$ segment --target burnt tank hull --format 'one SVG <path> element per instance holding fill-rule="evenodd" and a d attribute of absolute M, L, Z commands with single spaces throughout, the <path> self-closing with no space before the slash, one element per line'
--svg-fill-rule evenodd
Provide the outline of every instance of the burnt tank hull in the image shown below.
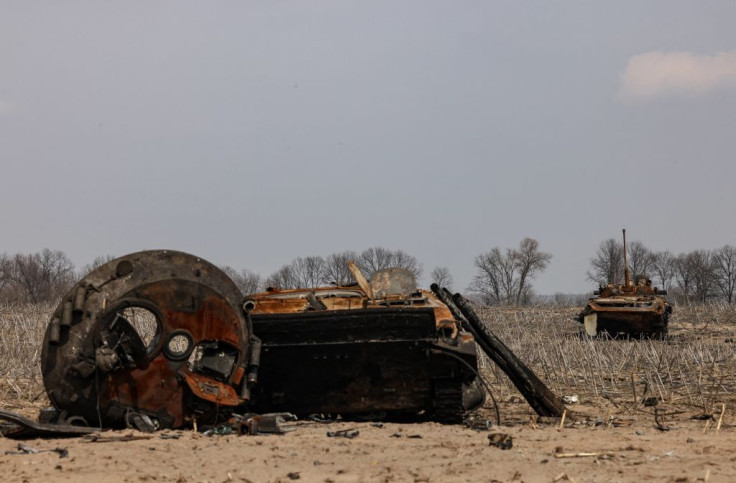
<path fill-rule="evenodd" d="M 613 337 L 622 336 L 656 338 L 662 338 L 667 335 L 669 314 L 671 313 L 671 307 L 662 296 L 645 294 L 617 295 L 604 296 L 590 299 L 588 304 L 578 316 L 578 321 L 582 323 L 586 332 L 590 335 L 595 335 L 605 333 Z"/>
<path fill-rule="evenodd" d="M 624 284 L 610 283 L 606 285 L 601 285 L 594 298 L 589 299 L 588 303 L 578 316 L 578 321 L 583 324 L 585 332 L 591 336 L 605 333 L 613 337 L 623 336 L 630 337 L 663 338 L 667 335 L 669 318 L 672 308 L 665 300 L 666 291 L 659 291 L 653 286 L 648 276 L 644 274 L 638 274 L 633 282 L 630 276 L 627 258 L 626 229 L 622 229 L 623 243 L 622 247 L 624 279 Z"/>
<path fill-rule="evenodd" d="M 421 414 L 425 417 L 442 422 L 459 422 L 465 411 L 477 407 L 483 402 L 484 394 L 477 381 L 476 354 L 474 338 L 462 330 L 446 308 L 428 292 L 418 292 L 405 299 L 373 301 L 357 290 L 317 289 L 311 292 L 295 291 L 265 293 L 249 297 L 255 308 L 251 314 L 254 332 L 262 342 L 259 382 L 253 395 L 253 410 L 260 412 L 288 411 L 298 414 L 339 414 L 345 417 L 408 417 Z M 312 309 L 308 298 L 319 302 L 318 309 Z"/>

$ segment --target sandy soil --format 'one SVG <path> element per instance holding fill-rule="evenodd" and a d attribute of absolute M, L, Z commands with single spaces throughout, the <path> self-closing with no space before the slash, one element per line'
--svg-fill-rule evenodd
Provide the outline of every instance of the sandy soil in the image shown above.
<path fill-rule="evenodd" d="M 83 438 L 26 440 L 21 442 L 37 450 L 67 449 L 66 459 L 53 452 L 30 454 L 4 454 L 17 450 L 18 441 L 0 438 L 0 471 L 3 481 L 139 481 L 216 482 L 237 481 L 270 482 L 299 480 L 313 482 L 409 481 L 420 482 L 471 481 L 486 482 L 498 481 L 541 482 L 569 481 L 584 482 L 630 481 L 727 482 L 736 479 L 736 433 L 727 411 L 719 432 L 715 431 L 719 414 L 710 422 L 708 431 L 704 432 L 706 421 L 690 418 L 698 413 L 683 413 L 666 416 L 663 422 L 667 430 L 657 430 L 651 408 L 614 412 L 611 421 L 604 403 L 575 405 L 575 416 L 567 418 L 561 430 L 558 421 L 535 421 L 524 402 L 507 402 L 500 405 L 505 424 L 480 431 L 463 426 L 446 426 L 434 423 L 406 424 L 339 421 L 327 424 L 308 421 L 298 422 L 295 431 L 281 435 L 237 436 L 206 436 L 192 432 L 161 432 L 150 435 L 132 431 L 105 432 L 106 437 L 138 437 L 132 441 L 91 442 Z M 488 435 L 496 431 L 513 437 L 513 447 L 507 451 L 489 445 Z M 356 429 L 360 434 L 352 439 L 327 436 L 327 432 Z M 161 435 L 176 435 L 179 439 L 164 439 Z M 598 453 L 586 457 L 578 453 Z"/>

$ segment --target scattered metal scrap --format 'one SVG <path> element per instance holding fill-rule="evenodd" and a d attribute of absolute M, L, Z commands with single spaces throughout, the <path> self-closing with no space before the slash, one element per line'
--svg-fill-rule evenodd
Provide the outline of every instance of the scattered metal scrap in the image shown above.
<path fill-rule="evenodd" d="M 20 443 L 17 445 L 18 451 L 5 451 L 4 454 L 7 455 L 33 454 L 44 453 L 58 453 L 60 458 L 64 458 L 68 457 L 68 450 L 64 448 L 57 448 L 46 450 L 39 450 L 24 444 Z"/>
<path fill-rule="evenodd" d="M 88 442 L 98 442 L 102 443 L 109 442 L 125 442 L 143 440 L 148 440 L 154 437 L 151 435 L 128 434 L 120 435 L 105 435 L 97 433 L 83 436 L 83 439 Z"/>
<path fill-rule="evenodd" d="M 272 413 L 270 414 L 251 414 L 239 415 L 235 414 L 226 422 L 220 424 L 212 428 L 206 429 L 202 434 L 209 435 L 221 435 L 234 434 L 238 435 L 275 434 L 282 434 L 293 431 L 297 428 L 293 423 L 298 418 L 294 415 L 289 413 Z"/>
<path fill-rule="evenodd" d="M 6 421 L 11 424 L 0 426 L 0 434 L 10 437 L 17 438 L 33 438 L 42 436 L 51 437 L 57 437 L 78 436 L 92 433 L 99 430 L 95 428 L 75 426 L 67 424 L 38 422 L 9 411 L 0 410 L 0 421 Z"/>
<path fill-rule="evenodd" d="M 489 446 L 494 446 L 500 449 L 505 450 L 511 449 L 513 446 L 513 439 L 510 435 L 503 433 L 493 433 L 488 436 L 489 442 Z"/>
<path fill-rule="evenodd" d="M 354 264 L 350 264 L 357 286 L 288 290 L 269 289 L 263 293 L 243 297 L 233 282 L 217 267 L 195 256 L 175 251 L 156 250 L 129 254 L 96 268 L 75 285 L 54 312 L 44 338 L 41 366 L 46 391 L 55 409 L 37 423 L 5 412 L 0 417 L 19 426 L 14 435 L 85 435 L 100 429 L 133 427 L 143 431 L 189 427 L 245 433 L 286 432 L 293 417 L 314 414 L 365 419 L 387 418 L 402 419 L 430 418 L 437 421 L 459 423 L 464 413 L 481 405 L 485 396 L 477 369 L 476 343 L 506 372 L 539 415 L 560 415 L 565 405 L 481 322 L 465 299 L 433 285 L 433 292 L 418 290 L 413 276 L 407 270 L 389 269 L 374 273 L 369 283 Z"/>
<path fill-rule="evenodd" d="M 326 433 L 327 437 L 339 437 L 343 438 L 352 439 L 356 437 L 360 434 L 359 430 L 353 429 L 347 429 L 345 430 L 331 431 Z"/>

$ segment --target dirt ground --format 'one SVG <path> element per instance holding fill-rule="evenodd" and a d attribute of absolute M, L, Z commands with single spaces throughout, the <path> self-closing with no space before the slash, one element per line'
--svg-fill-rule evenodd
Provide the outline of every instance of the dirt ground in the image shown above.
<path fill-rule="evenodd" d="M 501 403 L 502 425 L 479 430 L 465 426 L 430 423 L 405 424 L 337 421 L 330 423 L 300 421 L 293 432 L 280 435 L 237 436 L 206 436 L 189 431 L 146 434 L 129 430 L 101 433 L 107 438 L 141 438 L 127 441 L 90 441 L 84 438 L 15 440 L 0 439 L 0 471 L 3 481 L 82 481 L 273 482 L 299 480 L 313 482 L 379 482 L 402 481 L 425 482 L 467 481 L 488 482 L 551 482 L 562 481 L 585 482 L 633 481 L 726 482 L 736 479 L 736 436 L 727 411 L 718 433 L 716 428 L 720 414 L 708 422 L 691 418 L 698 415 L 663 409 L 658 430 L 650 407 L 609 415 L 592 402 L 569 406 L 576 411 L 560 429 L 559 420 L 535 421 L 524 401 Z M 497 432 L 512 436 L 513 447 L 505 451 L 489 444 L 488 435 Z M 57 452 L 40 452 L 35 454 L 6 454 L 18 451 L 19 442 L 40 451 L 64 448 L 69 456 L 62 458 Z M 355 438 L 328 437 L 327 432 L 356 429 L 359 433 Z M 489 410 L 479 421 L 494 420 Z"/>
<path fill-rule="evenodd" d="M 0 482 L 115 481 L 225 482 L 230 481 L 270 482 L 299 480 L 310 482 L 436 482 L 459 481 L 486 482 L 543 482 L 736 481 L 736 311 L 733 306 L 717 306 L 676 309 L 668 341 L 608 341 L 578 337 L 571 319 L 577 309 L 487 310 L 482 314 L 492 328 L 559 396 L 579 395 L 579 402 L 571 404 L 562 428 L 559 419 L 539 420 L 494 364 L 483 361 L 481 372 L 500 404 L 501 425 L 485 429 L 484 421 L 496 421 L 490 399 L 475 420 L 478 430 L 463 425 L 372 423 L 299 421 L 293 433 L 265 436 L 206 436 L 189 431 L 145 434 L 128 430 L 102 433 L 109 441 L 80 438 L 15 441 L 0 437 Z M 48 316 L 42 311 L 8 308 L 4 320 L 6 346 L 0 346 L 0 407 L 35 419 L 39 409 L 47 404 L 38 367 L 38 347 Z M 507 451 L 489 445 L 488 435 L 501 432 L 512 437 L 513 447 Z M 358 430 L 356 438 L 327 437 L 328 431 Z M 19 442 L 42 453 L 16 454 Z M 69 456 L 61 458 L 55 448 L 65 449 Z M 650 399 L 658 403 L 656 407 L 645 405 Z"/>

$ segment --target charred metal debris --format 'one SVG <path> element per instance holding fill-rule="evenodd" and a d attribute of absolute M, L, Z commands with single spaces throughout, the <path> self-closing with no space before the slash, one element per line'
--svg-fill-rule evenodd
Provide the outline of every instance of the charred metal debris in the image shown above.
<path fill-rule="evenodd" d="M 204 431 L 228 431 L 240 434 L 264 431 L 282 432 L 293 418 L 317 414 L 353 419 L 429 419 L 449 423 L 460 423 L 464 413 L 480 406 L 486 397 L 477 370 L 476 343 L 505 371 L 540 415 L 561 415 L 565 405 L 482 324 L 466 300 L 434 285 L 431 291 L 418 290 L 411 272 L 391 268 L 374 273 L 369 283 L 354 264 L 350 264 L 357 286 L 286 290 L 272 289 L 245 297 L 220 269 L 199 257 L 176 251 L 158 250 L 134 253 L 109 262 L 93 270 L 73 287 L 52 315 L 43 341 L 41 367 L 44 385 L 53 407 L 34 422 L 12 413 L 0 412 L 0 418 L 15 426 L 3 433 L 21 436 L 82 435 L 105 429 L 133 427 L 143 431 L 192 427 Z"/>

